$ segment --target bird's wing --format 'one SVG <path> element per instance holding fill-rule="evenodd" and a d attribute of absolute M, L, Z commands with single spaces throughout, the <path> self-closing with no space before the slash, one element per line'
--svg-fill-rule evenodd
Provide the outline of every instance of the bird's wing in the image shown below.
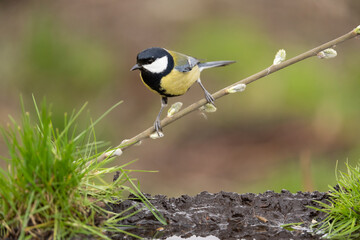
<path fill-rule="evenodd" d="M 169 51 L 172 56 L 173 56 L 174 60 L 175 69 L 181 72 L 186 72 L 191 71 L 193 67 L 197 65 L 200 61 L 197 59 L 193 57 L 188 56 L 177 52 L 171 51 Z"/>

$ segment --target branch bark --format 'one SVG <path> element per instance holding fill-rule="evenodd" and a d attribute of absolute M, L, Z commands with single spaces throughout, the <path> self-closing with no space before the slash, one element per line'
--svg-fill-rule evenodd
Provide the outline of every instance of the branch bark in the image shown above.
<path fill-rule="evenodd" d="M 276 65 L 272 65 L 269 67 L 257 73 L 239 81 L 216 92 L 212 96 L 217 99 L 229 94 L 228 89 L 239 84 L 249 84 L 257 80 L 284 68 L 296 63 L 317 55 L 320 52 L 328 48 L 332 48 L 341 43 L 348 40 L 360 35 L 360 24 L 358 27 L 347 33 L 337 38 L 312 49 L 301 54 L 297 56 L 287 60 Z M 199 108 L 207 103 L 206 99 L 202 99 L 192 104 L 175 114 L 171 117 L 165 117 L 161 122 L 161 126 L 164 127 L 181 118 L 190 113 L 199 109 Z M 147 129 L 139 134 L 130 139 L 122 142 L 117 148 L 124 150 L 132 146 L 142 140 L 148 138 L 154 131 L 153 125 Z"/>

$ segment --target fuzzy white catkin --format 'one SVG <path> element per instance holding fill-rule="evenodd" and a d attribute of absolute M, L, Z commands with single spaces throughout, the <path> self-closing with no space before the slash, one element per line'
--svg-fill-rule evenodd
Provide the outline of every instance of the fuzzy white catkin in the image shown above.
<path fill-rule="evenodd" d="M 274 59 L 273 61 L 273 65 L 275 65 L 279 64 L 284 61 L 285 61 L 286 57 L 286 51 L 284 49 L 280 49 L 276 54 Z"/>
<path fill-rule="evenodd" d="M 328 59 L 333 58 L 337 56 L 337 54 L 336 50 L 332 49 L 333 48 L 330 48 L 326 49 L 318 53 L 317 56 L 321 59 Z"/>
<path fill-rule="evenodd" d="M 161 132 L 155 132 L 151 134 L 150 137 L 152 139 L 156 139 L 164 137 L 164 134 Z"/>
<path fill-rule="evenodd" d="M 354 31 L 356 34 L 360 34 L 360 25 L 358 26 L 354 29 Z"/>
<path fill-rule="evenodd" d="M 238 84 L 227 89 L 227 92 L 230 93 L 243 92 L 246 88 L 246 84 L 241 84 L 243 83 L 239 84 Z"/>
<path fill-rule="evenodd" d="M 173 104 L 172 105 L 168 111 L 167 116 L 167 117 L 171 117 L 180 110 L 183 104 L 182 102 L 177 102 Z"/>
<path fill-rule="evenodd" d="M 199 108 L 199 110 L 205 112 L 209 113 L 216 112 L 217 108 L 212 104 L 208 103 L 203 106 Z"/>

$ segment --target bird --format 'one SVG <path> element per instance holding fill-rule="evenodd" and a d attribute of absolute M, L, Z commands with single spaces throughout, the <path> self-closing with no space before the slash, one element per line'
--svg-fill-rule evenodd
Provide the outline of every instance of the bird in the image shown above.
<path fill-rule="evenodd" d="M 151 47 L 140 52 L 137 56 L 136 64 L 130 69 L 131 71 L 140 70 L 140 77 L 143 83 L 152 91 L 160 95 L 161 97 L 161 107 L 154 124 L 154 129 L 159 137 L 163 135 L 160 120 L 162 111 L 167 105 L 169 97 L 175 97 L 185 94 L 194 83 L 197 82 L 204 92 L 206 101 L 215 106 L 213 98 L 203 85 L 200 79 L 200 73 L 205 69 L 216 67 L 225 66 L 236 62 L 234 61 L 224 61 L 202 62 L 198 59 L 184 54 L 158 47 Z"/>

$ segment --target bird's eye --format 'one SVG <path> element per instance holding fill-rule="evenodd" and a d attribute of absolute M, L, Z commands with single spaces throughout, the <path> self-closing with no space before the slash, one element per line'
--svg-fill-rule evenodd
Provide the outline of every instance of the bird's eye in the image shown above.
<path fill-rule="evenodd" d="M 156 60 L 153 58 L 149 58 L 147 62 L 149 63 L 147 64 L 150 64 L 154 62 Z"/>

